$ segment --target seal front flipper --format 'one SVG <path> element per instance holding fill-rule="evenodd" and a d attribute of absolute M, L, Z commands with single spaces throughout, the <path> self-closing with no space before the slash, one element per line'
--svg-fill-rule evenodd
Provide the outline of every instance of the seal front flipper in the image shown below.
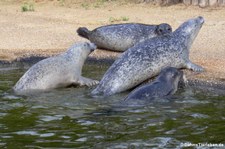
<path fill-rule="evenodd" d="M 90 87 L 98 84 L 100 82 L 96 80 L 94 80 L 87 78 L 81 76 L 78 81 L 78 84 L 82 86 L 86 85 L 86 86 Z"/>
<path fill-rule="evenodd" d="M 186 68 L 189 69 L 190 69 L 197 72 L 203 72 L 204 70 L 204 68 L 196 64 L 195 64 L 190 61 L 188 63 L 187 61 Z"/>
<path fill-rule="evenodd" d="M 78 35 L 87 39 L 89 39 L 89 35 L 91 31 L 90 31 L 85 27 L 79 27 L 77 30 Z"/>

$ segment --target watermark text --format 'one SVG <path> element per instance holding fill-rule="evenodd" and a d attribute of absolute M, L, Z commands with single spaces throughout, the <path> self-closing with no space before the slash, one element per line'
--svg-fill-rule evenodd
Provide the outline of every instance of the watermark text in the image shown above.
<path fill-rule="evenodd" d="M 181 143 L 181 146 L 184 147 L 224 147 L 225 145 L 221 143 Z"/>

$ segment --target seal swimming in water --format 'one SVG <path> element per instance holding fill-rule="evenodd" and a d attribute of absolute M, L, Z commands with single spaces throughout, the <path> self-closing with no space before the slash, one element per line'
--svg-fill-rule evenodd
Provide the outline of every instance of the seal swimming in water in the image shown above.
<path fill-rule="evenodd" d="M 31 67 L 19 80 L 13 88 L 13 90 L 17 93 L 28 93 L 29 91 L 40 90 L 44 90 L 56 88 L 60 87 L 64 87 L 75 84 L 81 85 L 85 85 L 90 86 L 98 84 L 98 81 L 83 77 L 81 75 L 82 68 L 85 61 L 89 54 L 96 49 L 96 47 L 93 43 L 83 42 L 75 44 L 69 48 L 66 52 L 40 61 Z"/>
<path fill-rule="evenodd" d="M 189 51 L 193 42 L 202 26 L 204 22 L 203 17 L 198 17 L 189 20 L 183 23 L 180 27 L 170 34 L 149 39 L 137 44 L 126 51 L 117 59 L 107 71 L 104 75 L 99 84 L 92 92 L 92 95 L 102 94 L 106 96 L 125 91 L 134 87 L 146 80 L 158 74 L 162 69 L 166 67 L 185 68 L 190 69 L 194 71 L 203 71 L 203 68 L 193 63 L 189 59 Z"/>
<path fill-rule="evenodd" d="M 135 23 L 126 23 L 124 24 L 117 24 L 104 26 L 97 28 L 92 31 L 90 31 L 85 27 L 81 27 L 77 29 L 78 36 L 79 35 L 87 39 L 96 44 L 98 48 L 101 48 L 116 51 L 122 51 L 122 52 L 135 45 L 135 44 L 148 38 L 152 38 L 160 35 L 164 35 L 172 32 L 172 29 L 170 25 L 165 23 L 157 25 L 151 25 Z"/>
<path fill-rule="evenodd" d="M 184 76 L 183 77 L 183 72 L 173 67 L 166 67 L 166 68 L 162 70 L 155 80 L 149 84 L 146 84 L 139 87 L 134 90 L 125 98 L 124 103 L 130 105 L 142 104 L 146 104 L 148 103 L 156 98 L 167 97 L 165 96 L 173 95 L 177 90 L 179 81 L 182 81 Z"/>

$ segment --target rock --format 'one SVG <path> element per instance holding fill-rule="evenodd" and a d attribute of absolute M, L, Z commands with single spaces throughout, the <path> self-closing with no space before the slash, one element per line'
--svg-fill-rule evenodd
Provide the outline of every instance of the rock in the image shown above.
<path fill-rule="evenodd" d="M 192 5 L 197 6 L 199 5 L 199 0 L 192 0 Z"/>
<path fill-rule="evenodd" d="M 203 7 L 207 7 L 209 3 L 209 1 L 207 0 L 199 0 L 199 6 L 205 8 Z"/>
<path fill-rule="evenodd" d="M 209 0 L 209 6 L 217 6 L 217 0 Z"/>
<path fill-rule="evenodd" d="M 191 0 L 183 0 L 183 3 L 186 5 L 191 5 Z"/>
<path fill-rule="evenodd" d="M 225 6 L 225 0 L 218 0 L 218 6 Z"/>

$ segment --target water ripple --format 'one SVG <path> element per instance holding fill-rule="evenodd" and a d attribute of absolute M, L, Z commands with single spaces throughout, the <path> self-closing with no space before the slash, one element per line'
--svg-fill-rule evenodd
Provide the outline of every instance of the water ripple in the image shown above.
<path fill-rule="evenodd" d="M 19 132 L 15 132 L 15 134 L 22 135 L 31 135 L 35 136 L 39 135 L 37 132 L 33 131 L 17 131 Z"/>
<path fill-rule="evenodd" d="M 53 116 L 40 116 L 40 120 L 47 122 L 48 122 L 56 120 L 62 120 L 62 118 L 66 115 L 55 115 Z"/>

